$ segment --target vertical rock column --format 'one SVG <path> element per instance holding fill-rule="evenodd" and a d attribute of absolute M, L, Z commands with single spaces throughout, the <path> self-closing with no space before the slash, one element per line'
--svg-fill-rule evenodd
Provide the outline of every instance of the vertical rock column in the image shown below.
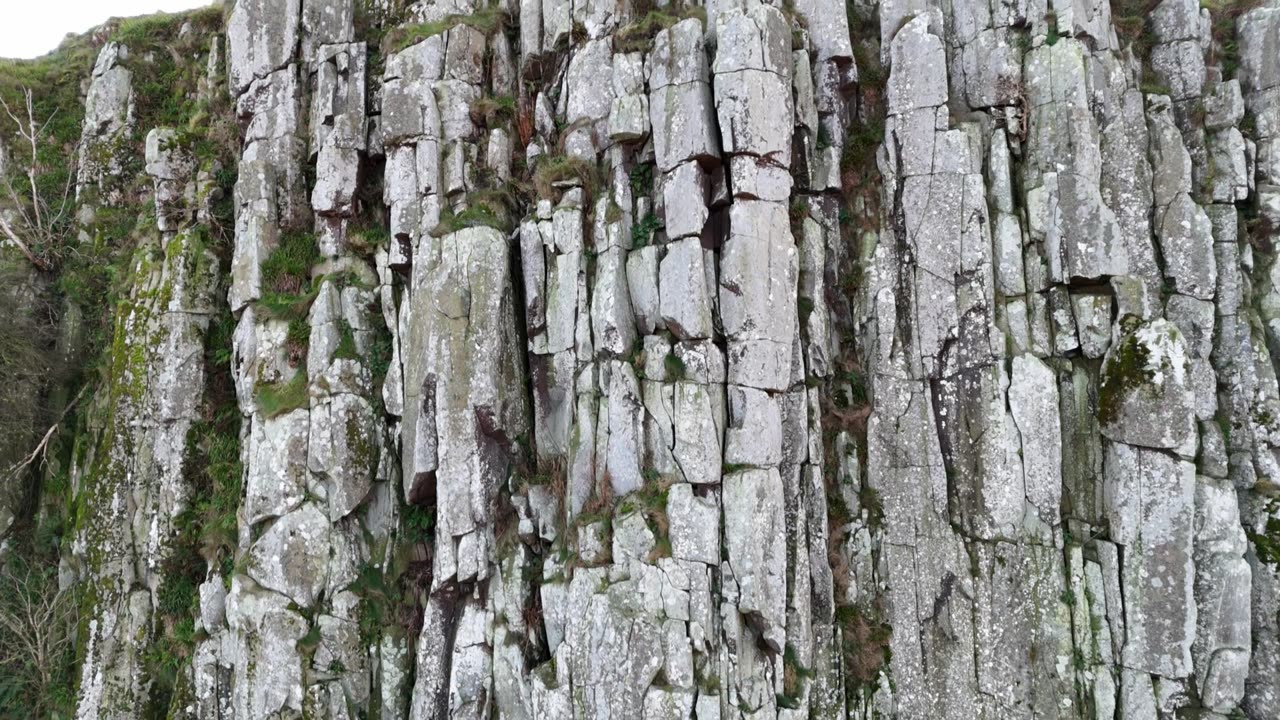
<path fill-rule="evenodd" d="M 365 567 L 385 563 L 386 538 L 396 522 L 395 496 L 383 458 L 383 424 L 375 401 L 370 359 L 375 333 L 378 275 L 350 246 L 360 164 L 368 134 L 365 112 L 365 45 L 354 41 L 352 1 L 247 0 L 236 4 L 228 22 L 230 86 L 244 134 L 236 192 L 236 229 L 230 302 L 239 319 L 234 341 L 233 367 L 244 428 L 245 493 L 241 509 L 238 559 L 225 600 L 225 626 L 221 620 L 221 579 L 206 584 L 211 636 L 197 666 L 197 694 L 201 715 L 348 717 L 349 708 L 370 705 L 374 690 L 368 645 L 378 640 L 361 633 L 361 596 L 355 585 Z M 317 164 L 315 187 L 303 188 L 304 170 L 312 158 Z"/>
<path fill-rule="evenodd" d="M 1249 541 L 1248 561 L 1252 576 L 1251 608 L 1252 646 L 1243 706 L 1250 718 L 1262 718 L 1280 712 L 1280 643 L 1280 572 L 1274 550 L 1279 509 L 1270 497 L 1270 485 L 1280 473 L 1277 466 L 1275 358 L 1277 347 L 1276 295 L 1278 266 L 1273 255 L 1253 252 L 1258 243 L 1273 244 L 1280 217 L 1280 167 L 1277 142 L 1280 133 L 1280 8 L 1272 1 L 1241 15 L 1236 22 L 1240 64 L 1237 76 L 1244 102 L 1245 120 L 1254 129 L 1246 143 L 1247 179 L 1257 218 L 1240 227 L 1233 217 L 1214 222 L 1215 250 L 1232 260 L 1238 257 L 1241 274 L 1220 285 L 1219 321 L 1223 327 L 1215 343 L 1215 354 L 1229 369 L 1219 381 L 1230 422 L 1226 448 L 1230 456 L 1230 479 L 1240 496 L 1240 516 Z M 1226 88 L 1227 105 L 1220 111 L 1210 102 L 1205 125 L 1217 124 L 1223 116 L 1240 117 Z"/>
<path fill-rule="evenodd" d="M 146 141 L 146 170 L 155 187 L 156 225 L 139 225 L 134 232 L 140 241 L 130 263 L 129 295 L 115 310 L 106 386 L 92 411 L 92 435 L 87 438 L 72 473 L 83 512 L 78 516 L 73 549 L 76 569 L 87 586 L 77 718 L 131 718 L 148 709 L 153 681 L 143 657 L 158 633 L 156 610 L 165 580 L 164 570 L 178 531 L 174 521 L 188 507 L 191 491 L 184 473 L 189 431 L 200 416 L 204 385 L 204 334 L 215 311 L 218 261 L 204 245 L 202 230 L 196 227 L 194 160 L 171 131 L 152 131 Z M 82 146 L 89 155 L 95 143 L 123 144 L 128 130 L 123 122 L 131 93 L 128 71 L 112 65 L 126 49 L 111 42 L 103 49 L 89 96 L 101 102 L 87 117 Z M 111 166 L 82 168 L 82 189 L 95 185 L 104 191 L 122 185 L 121 169 Z"/>
<path fill-rule="evenodd" d="M 486 9 L 472 4 L 427 3 L 418 8 L 424 18 L 447 26 L 388 57 L 383 89 L 382 135 L 387 155 L 385 198 L 392 214 L 390 266 L 408 277 L 399 311 L 398 346 L 403 369 L 403 400 L 388 402 L 403 409 L 400 431 L 404 496 L 407 502 L 434 509 L 436 522 L 431 588 L 418 641 L 411 714 L 412 718 L 488 717 L 495 703 L 490 679 L 510 664 L 495 669 L 494 654 L 508 652 L 508 641 L 496 648 L 494 625 L 505 596 L 497 565 L 500 513 L 507 509 L 505 494 L 529 424 L 524 369 L 520 354 L 511 244 L 505 234 L 490 226 L 470 226 L 468 213 L 485 212 L 488 185 L 509 177 L 509 154 L 502 131 L 483 136 L 471 113 L 488 91 L 502 88 L 500 62 L 510 55 L 501 32 L 492 36 L 457 19 Z M 492 77 L 485 75 L 489 49 L 495 58 Z"/>
<path fill-rule="evenodd" d="M 793 126 L 791 27 L 778 8 L 762 6 L 718 8 L 715 22 L 716 50 L 713 68 L 716 107 L 732 203 L 728 208 L 728 235 L 720 251 L 718 286 L 719 313 L 727 346 L 727 383 L 729 419 L 724 458 L 723 503 L 725 551 L 720 576 L 727 702 L 753 714 L 762 710 L 773 716 L 783 690 L 782 655 L 791 649 L 787 635 L 789 599 L 803 601 L 797 611 L 808 617 L 808 595 L 788 596 L 789 581 L 802 576 L 807 587 L 807 571 L 790 572 L 789 558 L 808 556 L 787 552 L 793 536 L 803 537 L 805 515 L 798 511 L 799 465 L 807 454 L 807 425 L 803 386 L 804 370 L 797 315 L 798 254 L 788 212 L 791 189 L 791 138 Z"/>

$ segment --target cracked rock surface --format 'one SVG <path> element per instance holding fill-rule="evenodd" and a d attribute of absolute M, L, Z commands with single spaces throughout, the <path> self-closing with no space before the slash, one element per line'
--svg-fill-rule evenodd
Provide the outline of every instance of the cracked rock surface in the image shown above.
<path fill-rule="evenodd" d="M 119 242 L 128 249 L 97 374 L 76 421 L 59 580 L 81 599 L 73 695 L 75 718 L 480 720 L 978 718 L 1280 718 L 1280 264 L 1280 2 L 816 0 L 230 0 L 162 37 L 191 51 L 157 56 L 154 35 L 101 32 L 84 75 L 73 192 L 81 243 L 116 211 L 143 216 Z M 172 61 L 194 84 L 177 119 L 154 111 L 154 63 Z M 21 504 L 0 487 L 0 537 L 19 534 Z M 214 447 L 232 479 L 210 488 Z"/>

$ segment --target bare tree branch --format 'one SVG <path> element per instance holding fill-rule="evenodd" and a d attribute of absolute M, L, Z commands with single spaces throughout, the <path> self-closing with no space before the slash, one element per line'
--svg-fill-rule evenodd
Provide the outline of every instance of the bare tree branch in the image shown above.
<path fill-rule="evenodd" d="M 31 465 L 38 459 L 43 460 L 47 452 L 49 443 L 65 418 L 78 403 L 88 387 L 86 383 L 77 394 L 66 406 L 55 423 L 49 427 L 34 450 L 22 460 L 10 467 L 7 472 L 10 478 L 16 477 L 18 473 Z"/>
<path fill-rule="evenodd" d="M 0 632 L 0 672 L 5 672 L 10 682 L 16 681 L 32 705 L 32 717 L 40 717 L 57 672 L 67 663 L 75 640 L 75 618 L 77 609 L 73 593 L 60 589 L 55 574 L 48 569 L 30 561 L 15 558 L 0 566 Z"/>
<path fill-rule="evenodd" d="M 40 192 L 40 181 L 43 171 L 39 159 L 40 146 L 51 123 L 57 114 L 56 108 L 43 122 L 37 121 L 33 91 L 23 86 L 22 90 L 26 119 L 20 117 L 4 98 L 0 96 L 0 107 L 16 127 L 17 135 L 29 146 L 30 158 L 24 173 L 30 193 L 29 198 L 23 198 L 6 173 L 0 180 L 8 199 L 21 217 L 17 227 L 0 215 L 0 232 L 18 247 L 30 262 L 40 270 L 50 270 L 50 257 L 57 258 L 55 250 L 63 244 L 62 226 L 71 208 L 75 173 L 70 171 L 60 198 L 47 198 Z"/>
<path fill-rule="evenodd" d="M 24 255 L 34 266 L 41 270 L 48 270 L 48 265 L 35 256 L 26 244 L 14 231 L 10 224 L 0 212 L 0 229 L 4 234 Z"/>

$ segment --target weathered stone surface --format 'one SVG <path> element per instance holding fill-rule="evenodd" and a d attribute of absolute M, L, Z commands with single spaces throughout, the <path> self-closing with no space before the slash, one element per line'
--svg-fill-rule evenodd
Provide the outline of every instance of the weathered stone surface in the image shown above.
<path fill-rule="evenodd" d="M 672 332 L 679 340 L 693 340 L 710 338 L 713 333 L 712 317 L 706 273 L 703 263 L 703 250 L 699 239 L 695 237 L 677 241 L 666 246 L 666 253 L 661 262 L 659 280 L 661 317 L 664 327 Z"/>
<path fill-rule="evenodd" d="M 785 644 L 786 633 L 785 612 L 785 526 L 783 518 L 782 481 L 776 469 L 748 469 L 726 475 L 723 482 L 723 494 L 725 545 L 728 557 L 725 567 L 739 588 L 738 610 L 752 626 L 757 628 L 763 641 L 775 651 L 780 651 Z"/>
<path fill-rule="evenodd" d="M 658 168 L 665 172 L 688 160 L 703 158 L 710 159 L 720 155 L 719 139 L 715 131 L 714 110 L 706 58 L 703 48 L 701 23 L 694 19 L 687 19 L 657 34 L 654 41 L 654 50 L 650 57 L 649 105 L 654 147 Z"/>
<path fill-rule="evenodd" d="M 262 78 L 286 65 L 298 41 L 301 17 L 299 12 L 300 0 L 247 0 L 235 3 L 227 23 L 228 63 L 233 94 L 244 91 L 254 79 Z"/>
<path fill-rule="evenodd" d="M 1104 361 L 1098 402 L 1102 433 L 1111 440 L 1147 447 L 1177 449 L 1193 438 L 1193 401 L 1186 343 L 1177 326 L 1166 321 L 1157 320 L 1142 324 L 1124 334 L 1112 345 Z"/>
<path fill-rule="evenodd" d="M 693 486 L 685 483 L 677 483 L 669 489 L 666 509 L 670 524 L 669 528 L 673 558 L 698 562 L 717 567 L 720 561 L 720 511 L 714 496 L 701 496 L 696 493 Z"/>
<path fill-rule="evenodd" d="M 79 396 L 41 470 L 71 495 L 0 508 L 0 532 L 64 520 L 59 584 L 84 596 L 76 720 L 123 720 L 140 714 L 199 718 L 819 718 L 1270 718 L 1280 715 L 1280 580 L 1275 567 L 1275 478 L 1280 477 L 1280 267 L 1273 256 L 1280 211 L 1280 17 L 1273 0 L 1244 7 L 1162 0 L 1143 12 L 1099 0 L 999 3 L 735 2 L 238 0 L 169 33 L 96 31 L 99 59 L 85 80 L 74 227 L 80 245 L 48 274 L 51 317 L 68 313 L 58 357 L 99 293 L 82 293 L 81 263 L 108 247 L 102 375 L 81 398 L 56 372 L 31 395 L 56 405 Z M 172 707 L 155 707 L 154 657 L 189 626 L 172 606 L 172 545 L 191 557 L 198 582 L 193 651 L 178 663 Z M 154 70 L 197 89 L 172 103 L 177 131 L 138 125 L 155 117 Z M 237 171 L 228 288 L 219 287 L 224 181 Z M 10 130 L 0 138 L 0 166 L 19 179 L 25 146 Z M 151 196 L 155 226 L 112 233 Z M 239 460 L 242 485 L 204 489 Z M 280 269 L 310 232 L 305 267 Z M 183 525 L 216 513 L 214 533 Z M 222 420 L 240 412 L 239 446 Z"/>
<path fill-rule="evenodd" d="M 305 503 L 297 510 L 285 515 L 268 527 L 250 551 L 248 573 L 259 584 L 284 595 L 303 607 L 309 607 L 315 602 L 326 581 L 326 568 L 329 555 L 328 546 L 329 522 L 325 515 L 312 503 Z"/>
<path fill-rule="evenodd" d="M 1013 358 L 1009 389 L 1009 407 L 1021 439 L 1021 454 L 1027 501 L 1038 511 L 1041 521 L 1050 526 L 1059 523 L 1062 481 L 1061 468 L 1061 434 L 1056 381 L 1053 373 L 1044 363 L 1029 354 Z"/>
<path fill-rule="evenodd" d="M 1120 572 L 1124 595 L 1124 640 L 1121 657 L 1124 666 L 1171 678 L 1186 677 L 1191 671 L 1191 650 L 1196 632 L 1193 590 L 1195 575 L 1192 546 L 1195 480 L 1194 465 L 1158 451 L 1108 441 L 1106 448 L 1103 496 L 1112 539 L 1124 549 L 1124 561 Z"/>
<path fill-rule="evenodd" d="M 721 255 L 719 286 L 720 306 L 725 332 L 729 339 L 729 373 L 732 381 L 746 386 L 775 390 L 785 389 L 789 379 L 790 349 L 795 337 L 795 312 L 798 259 L 785 208 L 777 204 L 758 201 L 744 201 L 733 204 L 730 209 L 731 230 Z"/>
<path fill-rule="evenodd" d="M 1195 595 L 1197 610 L 1196 637 L 1192 649 L 1196 680 L 1205 706 L 1217 712 L 1227 713 L 1243 699 L 1251 652 L 1250 614 L 1251 574 L 1243 557 L 1246 547 L 1245 536 L 1240 524 L 1235 490 L 1226 483 L 1201 476 L 1197 478 L 1195 493 Z"/>

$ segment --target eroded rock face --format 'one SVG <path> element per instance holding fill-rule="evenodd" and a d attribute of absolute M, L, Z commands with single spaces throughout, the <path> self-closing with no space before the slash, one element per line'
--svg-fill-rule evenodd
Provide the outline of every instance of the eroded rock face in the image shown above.
<path fill-rule="evenodd" d="M 73 472 L 82 515 L 66 555 L 67 575 L 89 586 L 77 718 L 138 717 L 154 686 L 147 653 L 176 635 L 161 590 L 195 486 L 187 471 L 211 356 L 230 361 L 242 480 L 192 600 L 193 635 L 168 714 L 196 718 L 999 718 L 1277 717 L 1280 713 L 1280 504 L 1280 388 L 1272 355 L 1280 345 L 1274 228 L 1280 227 L 1280 6 L 1269 0 L 1231 20 L 1215 4 L 1162 0 L 1143 18 L 1105 2 L 1017 4 L 729 0 L 659 4 L 553 0 L 368 3 L 351 0 L 235 0 L 225 20 L 225 68 L 211 47 L 202 110 L 235 115 L 234 240 L 220 258 L 199 240 L 212 225 L 208 150 L 184 129 L 137 128 L 129 48 L 108 42 L 89 78 L 78 181 L 83 204 L 125 202 L 114 145 L 138 132 L 156 219 L 132 260 L 99 406 L 110 409 Z M 229 348 L 206 347 L 211 316 L 232 314 Z"/>

